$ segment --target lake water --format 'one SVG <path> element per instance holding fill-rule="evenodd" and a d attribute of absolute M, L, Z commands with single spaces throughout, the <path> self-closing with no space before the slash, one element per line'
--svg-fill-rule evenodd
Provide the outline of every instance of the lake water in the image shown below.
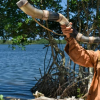
<path fill-rule="evenodd" d="M 8 48 L 8 45 L 0 45 L 0 94 L 3 94 L 4 96 L 15 97 L 25 99 L 30 99 L 34 98 L 30 90 L 35 84 L 34 77 L 38 77 L 39 79 L 40 75 L 39 68 L 41 68 L 41 70 L 44 66 L 44 61 L 46 50 L 47 49 L 43 49 L 44 45 L 30 45 L 26 46 L 26 51 L 22 51 L 21 49 L 17 48 L 16 50 L 12 50 L 12 48 Z M 47 57 L 48 61 L 51 55 L 50 50 L 50 49 L 49 49 Z M 64 46 L 66 45 L 63 45 L 62 49 L 64 49 Z"/>

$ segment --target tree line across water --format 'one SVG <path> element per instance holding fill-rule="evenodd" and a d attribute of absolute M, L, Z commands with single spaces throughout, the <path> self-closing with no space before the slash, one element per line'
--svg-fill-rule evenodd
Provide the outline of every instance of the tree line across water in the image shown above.
<path fill-rule="evenodd" d="M 50 42 L 45 39 L 38 39 L 34 40 L 28 40 L 29 42 L 29 44 L 50 44 L 48 43 Z M 0 44 L 12 44 L 12 41 L 10 40 L 5 40 L 7 41 L 1 40 L 0 39 Z M 65 44 L 66 44 L 66 41 L 64 40 L 56 40 L 56 43 L 60 44 L 58 43 Z"/>

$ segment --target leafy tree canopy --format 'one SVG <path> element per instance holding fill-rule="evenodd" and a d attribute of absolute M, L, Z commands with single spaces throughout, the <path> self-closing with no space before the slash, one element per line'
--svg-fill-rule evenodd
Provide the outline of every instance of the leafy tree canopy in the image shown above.
<path fill-rule="evenodd" d="M 79 31 L 85 33 L 85 35 L 87 35 L 100 36 L 100 1 L 98 0 L 69 0 L 65 1 L 67 2 L 66 8 L 63 12 L 62 10 L 63 8 L 61 5 L 62 0 L 29 0 L 30 3 L 34 6 L 39 9 L 45 9 L 60 13 L 64 14 L 67 17 L 69 17 L 69 19 L 72 23 L 73 21 L 73 26 Z M 4 41 L 10 38 L 13 38 L 13 44 L 17 44 L 18 45 L 22 44 L 23 45 L 28 43 L 27 40 L 27 38 L 34 39 L 37 35 L 37 34 L 41 36 L 39 37 L 47 37 L 46 30 L 44 29 L 35 22 L 34 21 L 31 17 L 27 15 L 23 12 L 17 7 L 16 2 L 18 2 L 18 0 L 1 0 L 0 3 L 0 35 L 1 37 Z M 48 28 L 55 31 L 59 33 L 61 33 L 60 27 L 59 23 L 55 22 L 48 21 Z M 46 26 L 46 21 L 43 21 L 38 19 L 38 21 L 42 24 Z M 60 37 L 56 35 L 51 33 L 52 36 L 58 38 Z"/>

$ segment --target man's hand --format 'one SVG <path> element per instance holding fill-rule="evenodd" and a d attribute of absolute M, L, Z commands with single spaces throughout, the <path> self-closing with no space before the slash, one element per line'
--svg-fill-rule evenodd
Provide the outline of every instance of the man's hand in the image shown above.
<path fill-rule="evenodd" d="M 72 27 L 66 27 L 66 25 L 61 25 L 61 29 L 63 33 L 64 36 L 65 34 L 66 38 L 70 38 L 70 33 L 74 32 L 72 31 L 74 30 L 70 28 Z M 70 24 L 72 25 L 71 21 Z"/>

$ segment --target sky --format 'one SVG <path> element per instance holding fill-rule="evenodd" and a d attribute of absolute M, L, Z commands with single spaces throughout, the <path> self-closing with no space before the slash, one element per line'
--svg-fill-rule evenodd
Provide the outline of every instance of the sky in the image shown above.
<path fill-rule="evenodd" d="M 61 6 L 62 5 L 65 9 L 66 8 L 67 2 L 67 0 L 62 0 Z"/>

